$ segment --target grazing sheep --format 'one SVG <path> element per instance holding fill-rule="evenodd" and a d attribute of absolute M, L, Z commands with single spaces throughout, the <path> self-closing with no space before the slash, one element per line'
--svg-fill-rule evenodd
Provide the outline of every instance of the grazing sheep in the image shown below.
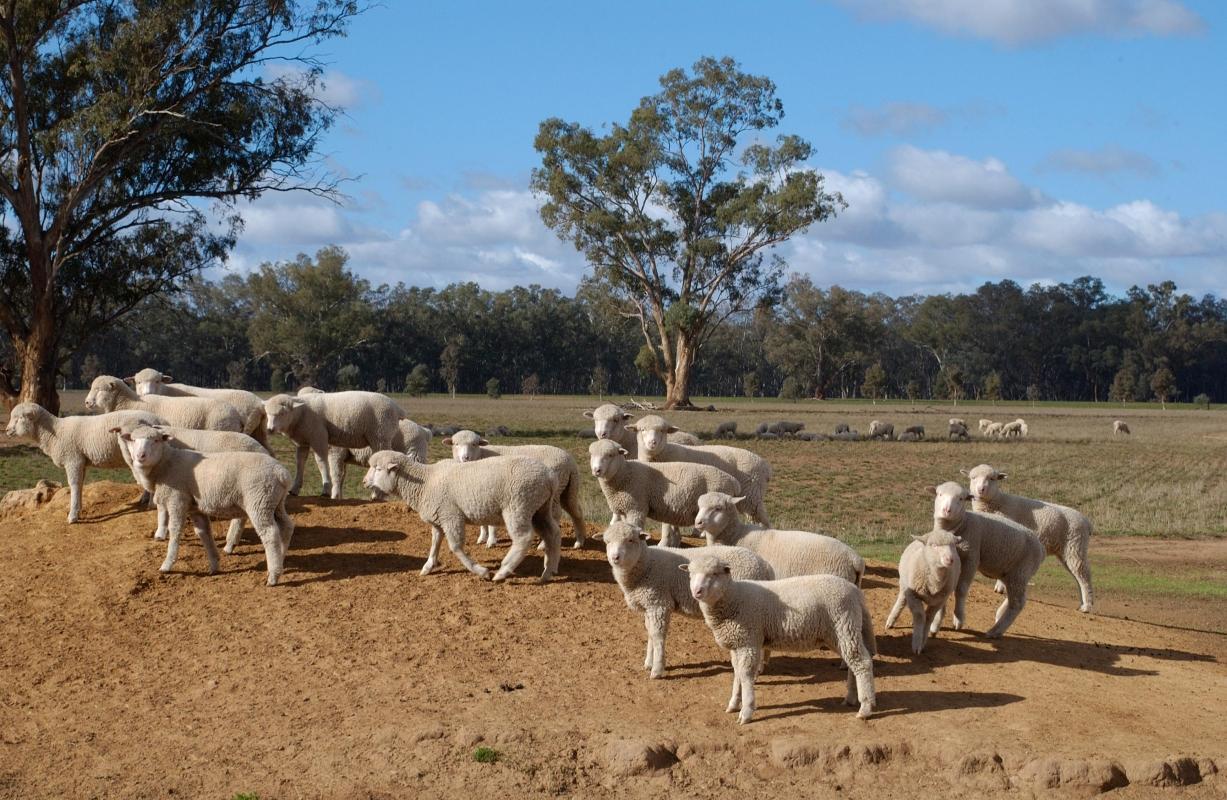
<path fill-rule="evenodd" d="M 689 586 L 718 645 L 729 651 L 734 670 L 733 689 L 726 711 L 740 711 L 739 723 L 749 723 L 755 709 L 754 683 L 764 658 L 764 649 L 798 652 L 814 650 L 823 644 L 839 653 L 848 666 L 846 704 L 859 707 L 857 717 L 869 718 L 876 704 L 872 659 L 876 649 L 871 619 L 861 589 L 837 576 L 811 575 L 767 581 L 734 580 L 731 566 L 719 557 L 703 554 L 680 566 L 690 574 Z"/>
<path fill-rule="evenodd" d="M 336 447 L 328 447 L 328 462 L 334 485 L 333 498 L 342 498 L 348 465 L 366 467 L 374 450 L 368 447 L 355 449 Z M 430 429 L 422 426 L 408 419 L 401 419 L 398 424 L 401 434 L 401 451 L 423 463 L 428 461 L 429 446 L 433 436 Z M 372 492 L 372 499 L 379 499 L 378 493 Z"/>
<path fill-rule="evenodd" d="M 713 438 L 736 438 L 737 430 L 737 421 L 727 421 L 719 424 L 714 431 Z"/>
<path fill-rule="evenodd" d="M 688 617 L 701 617 L 702 613 L 690 592 L 687 577 L 680 567 L 699 554 L 717 555 L 730 565 L 734 578 L 771 581 L 775 576 L 772 569 L 766 561 L 746 549 L 738 547 L 693 548 L 647 547 L 650 537 L 639 527 L 623 522 L 616 522 L 594 537 L 603 540 L 614 577 L 623 592 L 625 601 L 631 610 L 643 612 L 648 638 L 644 668 L 650 670 L 650 678 L 662 678 L 665 668 L 665 641 L 672 613 L 676 612 Z"/>
<path fill-rule="evenodd" d="M 999 484 L 1008 476 L 987 464 L 981 464 L 967 472 L 975 512 L 999 514 L 1034 532 L 1047 554 L 1054 555 L 1074 578 L 1079 586 L 1081 599 L 1080 612 L 1090 612 L 1093 606 L 1093 594 L 1088 550 L 1093 528 L 1091 521 L 1083 514 L 1070 507 L 1002 492 Z"/>
<path fill-rule="evenodd" d="M 379 393 L 359 391 L 310 394 L 298 397 L 283 394 L 275 395 L 264 402 L 269 432 L 283 433 L 297 444 L 295 477 L 289 492 L 296 495 L 301 488 L 306 457 L 309 451 L 314 457 L 322 480 L 322 496 L 337 499 L 341 492 L 340 481 L 334 482 L 328 455 L 330 446 L 352 449 L 370 448 L 374 451 L 391 449 L 403 452 L 406 448 L 399 422 L 408 416 L 393 400 Z"/>
<path fill-rule="evenodd" d="M 960 537 L 943 530 L 934 530 L 924 536 L 913 536 L 913 540 L 902 553 L 899 563 L 899 595 L 885 622 L 886 629 L 892 628 L 905 603 L 911 612 L 913 626 L 912 649 L 915 654 L 921 654 L 929 635 L 937 636 L 939 630 L 946 602 L 958 583 L 961 565 L 957 547 L 962 541 Z"/>
<path fill-rule="evenodd" d="M 1113 423 L 1113 435 L 1115 436 L 1121 434 L 1130 435 L 1131 432 L 1127 423 L 1121 420 L 1115 420 Z"/>
<path fill-rule="evenodd" d="M 947 422 L 951 425 L 959 425 L 965 428 L 968 427 L 964 419 L 958 418 L 950 418 Z"/>
<path fill-rule="evenodd" d="M 699 496 L 711 491 L 721 491 L 733 495 L 741 494 L 740 484 L 734 477 L 716 467 L 700 464 L 681 462 L 648 463 L 630 460 L 625 450 L 612 441 L 602 440 L 589 445 L 591 474 L 596 477 L 615 520 L 622 520 L 641 527 L 648 517 L 670 526 L 662 529 L 661 545 L 676 546 L 680 545 L 680 534 L 672 527 L 690 525 L 697 513 Z"/>
<path fill-rule="evenodd" d="M 946 531 L 960 537 L 960 575 L 955 591 L 954 628 L 960 631 L 966 619 L 966 599 L 977 570 L 988 577 L 1004 582 L 1006 598 L 997 610 L 994 625 L 984 634 L 989 638 L 999 638 L 1010 626 L 1025 606 L 1027 585 L 1045 558 L 1044 549 L 1035 535 L 1024 527 L 1004 517 L 967 510 L 965 504 L 971 500 L 971 494 L 958 483 L 948 482 L 929 488 L 934 495 L 934 530 Z"/>
<path fill-rule="evenodd" d="M 615 404 L 607 403 L 594 410 L 583 412 L 584 416 L 593 420 L 597 440 L 611 440 L 616 442 L 627 451 L 629 459 L 639 459 L 639 454 L 636 433 L 624 424 L 633 417 Z M 669 436 L 669 441 L 687 444 L 697 444 L 698 440 L 691 434 L 675 430 Z"/>
<path fill-rule="evenodd" d="M 850 433 L 850 428 L 848 424 L 844 422 L 840 422 L 842 423 L 837 423 L 834 429 L 833 434 L 837 436 L 842 433 Z"/>
<path fill-rule="evenodd" d="M 545 445 L 490 445 L 488 441 L 472 431 L 463 430 L 443 440 L 443 445 L 452 447 L 452 458 L 462 464 L 490 457 L 512 455 L 534 458 L 546 465 L 554 475 L 557 486 L 554 502 L 568 513 L 573 523 L 576 549 L 583 547 L 586 535 L 585 523 L 580 498 L 580 483 L 578 467 L 571 454 L 561 448 Z M 497 526 L 489 525 L 482 528 L 477 542 L 492 547 L 497 541 Z"/>
<path fill-rule="evenodd" d="M 1004 424 L 1001 429 L 1000 434 L 1001 438 L 1012 437 L 1022 437 L 1026 436 L 1027 428 L 1025 421 L 1020 418 Z"/>
<path fill-rule="evenodd" d="M 213 389 L 172 382 L 173 378 L 154 369 L 146 367 L 127 380 L 132 383 L 138 396 L 146 396 L 152 394 L 175 397 L 199 397 L 227 402 L 238 411 L 243 419 L 242 431 L 256 440 L 271 454 L 267 439 L 266 423 L 263 400 L 250 391 L 235 389 Z"/>
<path fill-rule="evenodd" d="M 463 549 L 466 524 L 487 525 L 503 523 L 510 534 L 512 545 L 492 579 L 499 582 L 511 576 L 529 551 L 535 532 L 545 544 L 545 565 L 540 581 L 544 583 L 557 573 L 560 560 L 560 530 L 553 516 L 553 502 L 557 490 L 553 473 L 539 460 L 518 456 L 499 456 L 468 463 L 447 460 L 427 465 L 401 453 L 385 450 L 372 454 L 362 485 L 390 496 L 398 496 L 432 528 L 432 540 L 428 557 L 420 573 L 425 576 L 437 568 L 441 540 L 446 536 L 449 547 L 465 568 L 484 579 L 491 577 L 489 570 L 473 561 Z"/>
<path fill-rule="evenodd" d="M 817 432 L 801 432 L 796 435 L 796 438 L 803 441 L 825 441 L 831 438 L 824 434 Z"/>
<path fill-rule="evenodd" d="M 765 504 L 765 498 L 772 473 L 770 464 L 760 456 L 746 449 L 720 445 L 693 447 L 667 441 L 666 436 L 677 430 L 659 415 L 647 415 L 626 429 L 636 431 L 641 459 L 650 463 L 671 462 L 684 462 L 705 464 L 721 470 L 733 476 L 741 486 L 742 510 L 764 526 L 770 524 Z"/>
<path fill-rule="evenodd" d="M 740 499 L 717 491 L 700 496 L 693 527 L 705 535 L 709 545 L 722 545 L 742 547 L 754 552 L 770 563 L 778 579 L 813 574 L 832 574 L 859 585 L 864 574 L 865 561 L 853 548 L 838 539 L 816 532 L 770 529 L 741 521 L 737 504 Z"/>
<path fill-rule="evenodd" d="M 142 481 L 157 486 L 155 500 L 166 509 L 169 531 L 167 555 L 159 571 L 168 573 L 176 562 L 184 517 L 189 517 L 205 549 L 211 574 L 218 570 L 218 555 L 209 526 L 209 518 L 233 519 L 245 516 L 251 521 L 264 546 L 267 569 L 267 585 L 274 586 L 283 572 L 284 556 L 292 537 L 294 525 L 284 506 L 290 480 L 288 471 L 268 454 L 260 452 L 231 452 L 205 453 L 169 446 L 170 435 L 151 427 L 142 427 L 121 436 L 129 444 L 134 472 L 139 472 Z"/>
<path fill-rule="evenodd" d="M 970 435 L 966 426 L 952 421 L 949 425 L 949 439 L 957 439 L 970 440 Z"/>
<path fill-rule="evenodd" d="M 756 437 L 760 440 L 777 440 L 781 437 L 778 434 L 769 432 L 764 432 L 760 433 L 756 433 Z"/>
<path fill-rule="evenodd" d="M 992 422 L 984 428 L 984 435 L 987 437 L 1001 437 L 1004 424 L 999 422 Z"/>
<path fill-rule="evenodd" d="M 988 426 L 994 424 L 992 420 L 981 418 L 978 422 L 978 429 L 981 434 L 985 434 Z"/>
<path fill-rule="evenodd" d="M 921 435 L 909 430 L 902 433 L 897 437 L 897 441 L 902 442 L 917 442 L 921 440 Z"/>
<path fill-rule="evenodd" d="M 767 425 L 767 432 L 775 434 L 778 436 L 794 436 L 806 427 L 803 422 L 777 421 Z"/>
<path fill-rule="evenodd" d="M 20 403 L 12 409 L 6 431 L 8 436 L 35 440 L 39 448 L 57 467 L 65 470 L 67 483 L 70 490 L 70 505 L 67 517 L 68 524 L 77 522 L 80 515 L 82 486 L 87 467 L 118 468 L 131 465 L 128 449 L 121 446 L 110 430 L 128 420 L 151 424 L 165 422 L 160 417 L 146 410 L 119 411 L 96 416 L 75 416 L 59 418 L 36 403 Z"/>
<path fill-rule="evenodd" d="M 879 439 L 890 440 L 894 438 L 894 424 L 873 420 L 870 425 L 869 434 L 869 439 Z"/>
<path fill-rule="evenodd" d="M 923 425 L 913 425 L 905 428 L 904 433 L 910 433 L 916 435 L 919 440 L 925 438 L 925 429 Z"/>
<path fill-rule="evenodd" d="M 485 435 L 487 438 L 492 437 L 507 437 L 511 436 L 511 431 L 506 425 L 498 425 L 486 431 Z"/>
<path fill-rule="evenodd" d="M 170 397 L 153 394 L 141 397 L 121 379 L 113 376 L 98 376 L 92 383 L 84 404 L 87 408 L 110 412 L 125 410 L 144 411 L 159 417 L 165 423 L 176 427 L 238 432 L 243 430 L 244 422 L 239 412 L 229 403 L 213 399 L 193 397 Z"/>

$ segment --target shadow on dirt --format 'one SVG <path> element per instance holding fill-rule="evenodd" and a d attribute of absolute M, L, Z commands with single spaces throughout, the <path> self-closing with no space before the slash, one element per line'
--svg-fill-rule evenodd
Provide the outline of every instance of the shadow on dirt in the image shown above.
<path fill-rule="evenodd" d="M 285 578 L 280 585 L 294 586 L 326 581 L 399 572 L 417 573 L 426 561 L 421 557 L 389 553 L 354 553 L 338 552 L 296 553 L 292 547 L 285 559 Z"/>

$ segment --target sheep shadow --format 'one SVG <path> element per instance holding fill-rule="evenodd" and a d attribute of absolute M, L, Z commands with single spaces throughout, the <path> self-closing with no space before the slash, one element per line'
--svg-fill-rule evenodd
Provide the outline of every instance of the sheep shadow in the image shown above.
<path fill-rule="evenodd" d="M 674 680 L 710 677 L 722 674 L 732 674 L 732 668 L 730 662 L 726 660 L 711 660 L 707 661 L 666 666 L 665 680 Z"/>
<path fill-rule="evenodd" d="M 290 551 L 314 549 L 353 543 L 373 543 L 402 541 L 408 538 L 406 534 L 396 530 L 318 526 L 296 527 L 290 546 Z"/>
<path fill-rule="evenodd" d="M 873 718 L 948 710 L 998 708 L 1024 700 L 1023 696 L 1001 692 L 965 692 L 927 690 L 923 691 L 890 691 L 876 694 L 877 706 Z M 852 714 L 856 709 L 844 703 L 843 689 L 844 685 L 840 680 L 837 695 L 782 704 L 759 705 L 754 721 L 764 721 L 808 715 L 818 713 L 833 713 Z"/>
<path fill-rule="evenodd" d="M 297 553 L 292 549 L 286 555 L 285 568 L 288 579 L 281 580 L 280 585 L 294 586 L 366 576 L 404 572 L 417 573 L 425 562 L 425 558 L 393 553 L 354 553 L 329 551 L 325 552 Z M 297 577 L 303 573 L 308 573 L 310 577 Z"/>

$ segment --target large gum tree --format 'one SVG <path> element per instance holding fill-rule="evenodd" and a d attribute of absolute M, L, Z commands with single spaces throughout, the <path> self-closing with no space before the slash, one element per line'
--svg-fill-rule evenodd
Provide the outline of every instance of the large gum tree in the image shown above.
<path fill-rule="evenodd" d="M 320 67 L 311 55 L 314 45 L 340 34 L 359 7 L 347 0 L 0 0 L 0 322 L 9 338 L 0 370 L 0 394 L 6 402 L 33 401 L 57 411 L 56 372 L 89 335 L 126 313 L 151 294 L 180 286 L 185 278 L 218 261 L 232 246 L 239 222 L 234 204 L 270 191 L 304 190 L 329 194 L 336 186 L 312 154 L 336 112 L 316 99 Z"/>
<path fill-rule="evenodd" d="M 744 73 L 733 59 L 702 58 L 688 71 L 676 68 L 660 78 L 660 92 L 642 99 L 626 124 L 612 123 L 603 135 L 579 124 L 555 118 L 542 121 L 534 144 L 543 161 L 532 174 L 532 188 L 543 201 L 540 211 L 544 223 L 584 254 L 596 275 L 627 316 L 637 320 L 645 342 L 636 363 L 659 377 L 666 385 L 666 408 L 690 407 L 689 387 L 697 353 L 720 320 L 775 293 L 785 265 L 770 249 L 846 206 L 840 194 L 824 192 L 823 176 L 806 166 L 813 148 L 796 135 L 782 135 L 768 143 L 763 132 L 780 124 L 784 111 L 772 80 Z"/>

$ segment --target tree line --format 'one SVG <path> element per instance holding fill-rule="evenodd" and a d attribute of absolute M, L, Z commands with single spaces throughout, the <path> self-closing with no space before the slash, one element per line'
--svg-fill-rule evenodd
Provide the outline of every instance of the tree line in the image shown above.
<path fill-rule="evenodd" d="M 84 387 L 98 374 L 128 375 L 150 365 L 192 384 L 287 391 L 303 385 L 398 392 L 539 393 L 662 395 L 665 385 L 646 355 L 638 320 L 626 317 L 595 279 L 582 282 L 573 296 L 534 285 L 492 292 L 469 282 L 438 288 L 372 285 L 351 269 L 345 251 L 330 247 L 290 261 L 264 264 L 249 275 L 194 281 L 184 291 L 151 295 L 117 325 L 100 333 L 63 368 L 60 379 L 64 387 Z M 715 326 L 696 358 L 691 392 L 698 395 L 842 398 L 1130 400 L 1227 397 L 1227 302 L 1210 295 L 1197 299 L 1181 292 L 1170 281 L 1112 296 L 1098 277 L 1024 288 L 1010 280 L 986 284 L 967 294 L 894 297 L 814 284 L 807 276 L 792 276 L 778 292 Z"/>

